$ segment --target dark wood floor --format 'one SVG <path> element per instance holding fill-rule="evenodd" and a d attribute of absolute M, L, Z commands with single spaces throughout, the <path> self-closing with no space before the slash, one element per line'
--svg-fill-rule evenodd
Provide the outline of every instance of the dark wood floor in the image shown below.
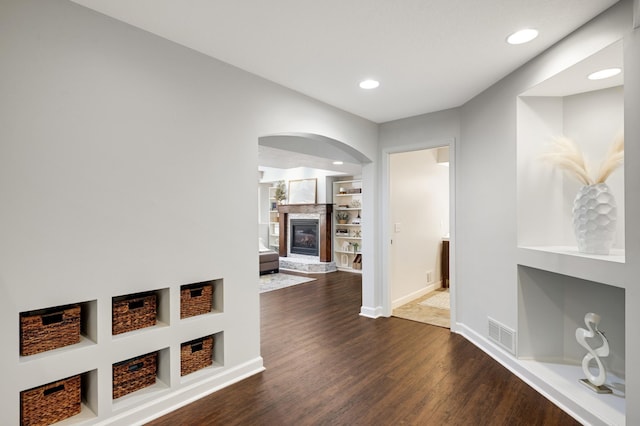
<path fill-rule="evenodd" d="M 206 397 L 155 421 L 153 425 L 514 425 L 578 425 L 574 420 L 469 342 L 446 329 L 397 318 L 366 319 L 358 315 L 361 303 L 360 275 L 340 272 L 318 277 L 318 281 L 261 294 L 262 352 L 267 370 Z"/>

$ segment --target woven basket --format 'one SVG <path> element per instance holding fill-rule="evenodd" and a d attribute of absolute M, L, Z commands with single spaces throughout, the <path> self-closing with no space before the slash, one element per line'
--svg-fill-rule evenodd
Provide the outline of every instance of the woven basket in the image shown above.
<path fill-rule="evenodd" d="M 81 310 L 80 306 L 76 305 L 22 313 L 20 315 L 20 355 L 26 356 L 74 344 L 80 342 L 80 318 Z"/>
<path fill-rule="evenodd" d="M 112 307 L 112 334 L 115 335 L 147 327 L 156 325 L 157 302 L 155 293 L 144 293 L 113 298 Z"/>
<path fill-rule="evenodd" d="M 181 286 L 180 319 L 205 314 L 211 312 L 212 308 L 213 287 L 212 283 L 202 283 L 198 284 L 186 285 Z"/>
<path fill-rule="evenodd" d="M 49 425 L 80 413 L 81 409 L 81 376 L 77 375 L 66 379 L 24 391 L 20 392 L 21 408 L 21 425 L 25 426 L 40 425 Z"/>
<path fill-rule="evenodd" d="M 152 385 L 156 383 L 157 363 L 157 352 L 153 352 L 148 354 L 113 364 L 113 388 L 112 392 L 113 400 L 138 390 Z"/>
<path fill-rule="evenodd" d="M 181 376 L 183 376 L 212 365 L 213 361 L 213 336 L 208 336 L 181 344 Z"/>

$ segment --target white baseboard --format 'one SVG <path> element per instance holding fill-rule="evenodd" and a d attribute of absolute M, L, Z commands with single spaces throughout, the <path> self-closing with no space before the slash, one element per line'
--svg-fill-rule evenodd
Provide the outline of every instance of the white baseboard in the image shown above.
<path fill-rule="evenodd" d="M 414 292 L 392 301 L 392 309 L 394 309 L 420 297 L 441 287 L 441 280 L 430 284 L 425 287 Z"/>
<path fill-rule="evenodd" d="M 382 307 L 380 306 L 374 308 L 370 307 L 361 306 L 360 316 L 362 316 L 370 318 L 378 318 L 384 316 Z"/>
<path fill-rule="evenodd" d="M 229 369 L 219 374 L 180 388 L 175 391 L 144 404 L 138 406 L 98 423 L 98 425 L 128 426 L 133 425 L 142 425 L 178 409 L 219 390 L 265 370 L 262 357 L 258 357 L 241 365 Z"/>

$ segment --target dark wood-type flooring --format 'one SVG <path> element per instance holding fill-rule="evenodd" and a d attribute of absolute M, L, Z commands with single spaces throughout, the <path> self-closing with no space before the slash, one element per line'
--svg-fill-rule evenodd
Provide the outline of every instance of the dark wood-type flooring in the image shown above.
<path fill-rule="evenodd" d="M 397 318 L 368 319 L 358 315 L 361 304 L 361 277 L 355 273 L 338 272 L 319 276 L 317 281 L 261 294 L 262 350 L 266 371 L 232 385 L 154 421 L 153 425 L 468 425 L 578 425 L 573 419 L 465 339 L 446 329 Z"/>

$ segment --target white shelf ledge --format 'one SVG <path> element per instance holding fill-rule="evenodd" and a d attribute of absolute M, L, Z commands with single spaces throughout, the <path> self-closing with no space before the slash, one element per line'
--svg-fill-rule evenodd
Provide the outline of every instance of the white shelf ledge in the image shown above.
<path fill-rule="evenodd" d="M 582 408 L 585 412 L 576 414 L 593 416 L 606 425 L 624 425 L 626 415 L 625 380 L 609 373 L 605 384 L 613 390 L 613 394 L 598 394 L 589 389 L 578 380 L 585 378 L 581 366 L 577 365 L 537 361 L 533 360 L 518 360 L 521 366 L 549 386 L 561 393 L 573 403 Z"/>
<path fill-rule="evenodd" d="M 517 263 L 525 266 L 605 284 L 625 289 L 625 274 L 624 270 L 625 260 L 625 250 L 612 250 L 611 255 L 591 255 L 578 252 L 577 247 L 563 246 L 531 246 L 529 247 L 518 247 L 517 254 Z"/>

